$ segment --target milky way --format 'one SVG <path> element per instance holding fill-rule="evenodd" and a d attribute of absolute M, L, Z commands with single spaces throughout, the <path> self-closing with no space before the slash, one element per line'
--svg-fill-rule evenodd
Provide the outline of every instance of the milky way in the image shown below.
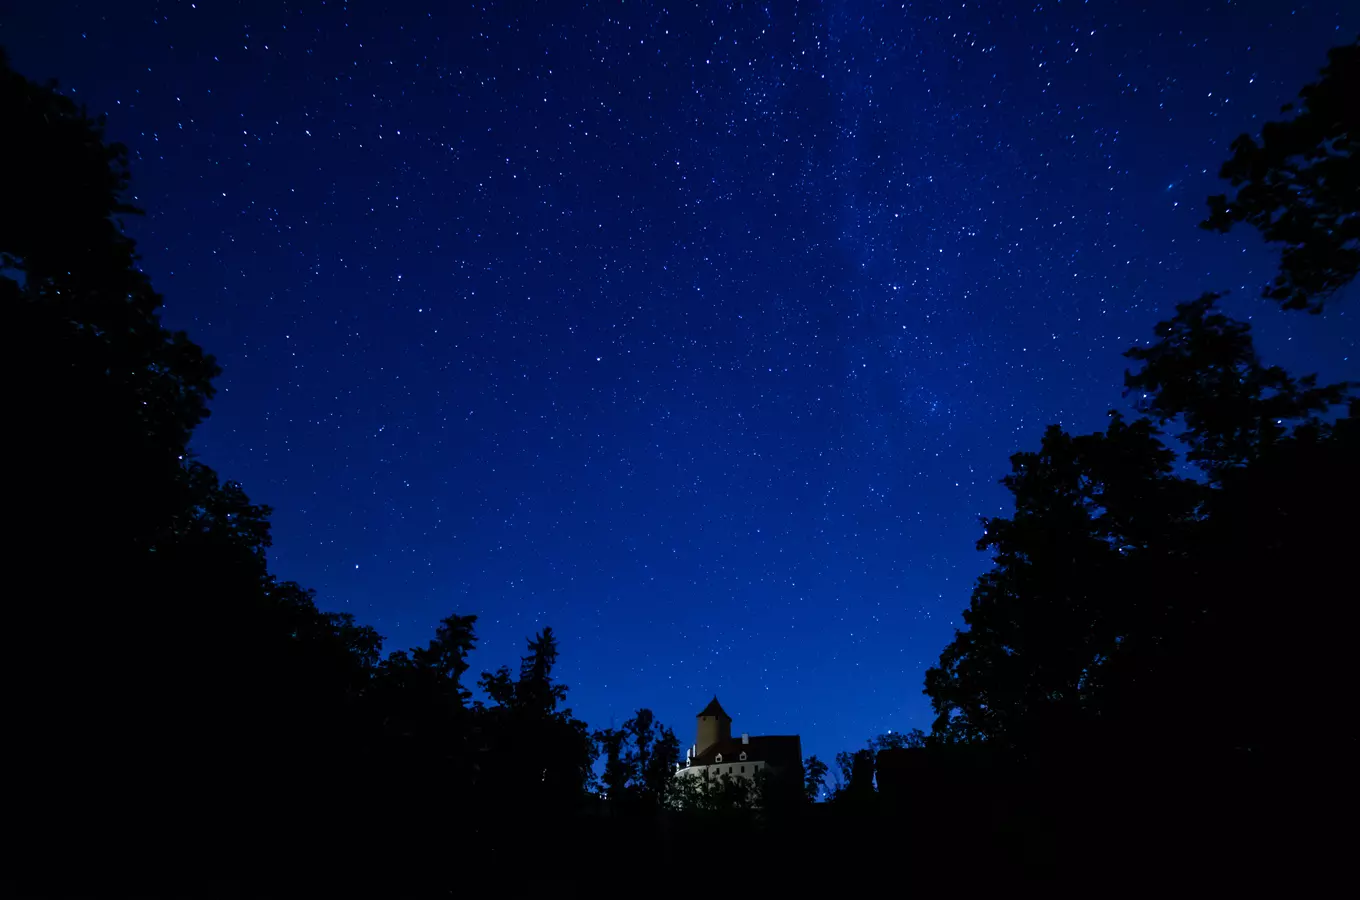
<path fill-rule="evenodd" d="M 1356 316 L 1283 316 L 1255 296 L 1275 257 L 1250 233 L 1216 236 L 1196 230 L 1231 138 L 1268 120 L 1360 26 L 1354 3 L 1081 3 L 743 4 L 219 3 L 36 4 L 7 16 L 0 38 L 27 76 L 57 77 L 129 146 L 142 220 L 129 223 L 172 326 L 187 328 L 224 366 L 213 416 L 194 439 L 200 457 L 275 509 L 272 569 L 318 590 L 318 603 L 376 625 L 393 649 L 427 641 L 437 619 L 454 611 L 481 615 L 475 668 L 515 661 L 525 636 L 548 623 L 559 631 L 573 707 L 597 727 L 650 705 L 688 741 L 695 712 L 716 692 L 741 731 L 803 734 L 805 750 L 828 755 L 884 730 L 930 726 L 921 675 L 948 640 L 986 558 L 975 550 L 979 516 L 1008 509 L 998 478 L 1049 422 L 1092 431 L 1121 400 L 1122 351 L 1179 300 L 1230 287 L 1230 311 L 1256 321 L 1271 359 L 1355 378 Z"/>

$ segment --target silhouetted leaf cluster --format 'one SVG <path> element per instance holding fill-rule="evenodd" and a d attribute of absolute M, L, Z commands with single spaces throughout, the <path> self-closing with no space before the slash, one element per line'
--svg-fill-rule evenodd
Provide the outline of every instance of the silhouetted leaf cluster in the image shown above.
<path fill-rule="evenodd" d="M 816 830 L 820 840 L 861 847 L 879 822 L 916 804 L 910 840 L 958 864 L 972 861 L 954 836 L 971 824 L 1000 857 L 1055 853 L 1028 845 L 1048 833 L 1031 818 L 1047 791 L 1070 822 L 1118 819 L 1088 785 L 1111 783 L 1108 771 L 1147 773 L 1140 784 L 1155 785 L 1165 772 L 1226 773 L 1214 802 L 1228 811 L 1251 808 L 1239 797 L 1240 774 L 1355 739 L 1304 738 L 1272 716 L 1317 726 L 1335 720 L 1354 684 L 1351 510 L 1360 505 L 1360 407 L 1347 384 L 1322 385 L 1265 364 L 1256 355 L 1249 330 L 1208 293 L 1157 325 L 1155 342 L 1125 354 L 1140 367 L 1125 377 L 1142 417 L 1113 413 L 1104 431 L 1076 436 L 1050 425 L 1037 450 L 1015 454 L 1004 483 L 1015 499 L 1011 516 L 986 518 L 979 548 L 992 551 L 995 565 L 976 582 L 964 625 L 925 677 L 936 719 L 932 732 L 889 733 L 836 757 L 840 781 L 835 805 L 811 805 L 824 788 L 829 767 L 814 756 L 804 762 L 801 778 L 678 777 L 679 740 L 642 708 L 620 728 L 589 732 L 554 675 L 558 641 L 549 627 L 529 638 L 517 672 L 502 666 L 477 680 L 480 696 L 463 683 L 476 645 L 476 616 L 450 614 L 426 646 L 382 655 L 383 638 L 349 614 L 318 611 L 312 592 L 267 571 L 270 510 L 194 458 L 188 441 L 207 414 L 218 366 L 184 334 L 161 325 L 161 302 L 138 263 L 120 217 L 138 214 L 123 198 L 128 184 L 126 150 L 104 143 L 102 126 L 54 88 L 27 81 L 0 54 L 0 121 L 20 177 L 12 178 L 0 220 L 0 299 L 7 322 L 3 383 L 15 438 L 12 479 L 13 558 L 33 576 L 7 606 L 18 788 L 9 796 L 11 817 L 27 826 L 17 850 L 33 871 L 54 872 L 78 855 L 104 884 L 118 864 L 145 876 L 173 867 L 240 876 L 277 865 L 316 889 L 322 867 L 337 885 L 362 871 L 379 881 L 387 860 L 401 860 L 405 877 L 454 885 L 475 865 L 564 862 L 578 845 L 565 842 L 592 819 L 660 824 L 635 833 L 664 847 L 671 816 L 697 814 L 698 842 L 715 834 L 796 845 L 767 825 L 796 806 L 786 821 Z M 1336 49 L 1292 120 L 1267 125 L 1259 144 L 1243 136 L 1223 172 L 1239 192 L 1212 199 L 1209 226 L 1223 230 L 1241 220 L 1285 245 L 1280 276 L 1268 293 L 1287 307 L 1320 308 L 1357 273 L 1360 213 L 1354 146 L 1358 47 Z M 1036 776 L 1035 760 L 1065 774 L 1066 794 Z M 875 772 L 898 793 L 882 803 Z M 594 803 L 595 762 L 605 804 Z M 154 847 L 158 870 L 136 854 Z"/>
<path fill-rule="evenodd" d="M 568 689 L 553 678 L 558 642 L 549 628 L 534 636 L 514 678 L 507 668 L 481 675 L 485 704 L 464 685 L 476 616 L 444 618 L 428 646 L 382 656 L 382 637 L 349 614 L 318 611 L 313 592 L 268 572 L 269 510 L 194 458 L 188 442 L 206 416 L 218 367 L 195 343 L 159 323 L 160 302 L 120 221 L 139 212 L 122 199 L 129 183 L 125 148 L 104 143 L 102 125 L 54 88 L 23 79 L 0 54 L 0 110 L 17 177 L 12 177 L 0 223 L 0 298 L 8 323 L 4 358 L 8 413 L 17 433 L 10 504 L 19 527 L 11 552 L 44 579 L 10 604 L 10 623 L 22 638 L 11 657 L 16 700 L 10 715 L 27 733 L 16 764 L 26 773 L 10 811 L 28 824 L 35 854 L 104 849 L 103 865 L 127 858 L 126 845 L 153 846 L 175 866 L 283 864 L 301 872 L 303 848 L 338 839 L 362 822 L 387 821 L 366 847 L 380 859 L 431 834 L 429 818 L 443 818 L 438 834 L 493 848 L 528 816 L 546 822 L 581 808 L 596 752 L 585 724 L 563 708 Z M 674 755 L 674 736 L 648 745 L 642 777 L 651 784 Z"/>
<path fill-rule="evenodd" d="M 1210 215 L 1201 227 L 1226 233 L 1236 223 L 1246 223 L 1258 229 L 1268 242 L 1283 244 L 1279 273 L 1264 293 L 1287 308 L 1320 312 L 1325 302 L 1360 272 L 1360 138 L 1360 42 L 1332 49 L 1319 81 L 1302 88 L 1297 109 L 1291 105 L 1282 109 L 1292 117 L 1264 125 L 1259 141 L 1244 133 L 1232 143 L 1233 156 L 1223 164 L 1219 175 L 1230 182 L 1236 193 L 1209 197 Z"/>
<path fill-rule="evenodd" d="M 1030 759 L 1079 746 L 1138 747 L 1148 754 L 1191 753 L 1226 761 L 1235 754 L 1275 760 L 1297 752 L 1287 731 L 1264 726 L 1261 709 L 1291 709 L 1309 719 L 1342 699 L 1353 680 L 1340 664 L 1355 626 L 1351 604 L 1337 601 L 1337 586 L 1349 582 L 1347 530 L 1337 516 L 1360 500 L 1360 443 L 1353 384 L 1326 384 L 1260 362 L 1248 326 L 1219 310 L 1220 294 L 1207 293 L 1155 327 L 1156 340 L 1124 354 L 1141 366 L 1126 375 L 1126 389 L 1145 416 L 1131 421 L 1114 411 L 1106 431 L 1076 436 L 1050 425 L 1038 451 L 1017 453 L 1004 483 L 1015 499 L 1013 515 L 985 519 L 979 548 L 992 551 L 995 566 L 978 580 L 961 629 L 926 676 L 926 691 L 937 715 L 932 739 L 943 745 L 985 742 L 990 748 Z M 1360 205 L 1351 137 L 1360 105 L 1352 103 L 1360 49 L 1353 45 L 1334 50 L 1323 81 L 1304 90 L 1304 110 L 1288 123 L 1267 125 L 1261 147 L 1243 137 L 1223 175 L 1244 186 L 1230 207 L 1214 197 L 1216 225 L 1248 220 L 1287 245 L 1275 297 L 1290 307 L 1312 306 L 1354 277 Z M 1166 443 L 1159 426 L 1177 425 L 1177 443 Z M 1175 745 L 1156 742 L 1172 729 Z M 1290 686 L 1307 672 L 1307 689 Z"/>
<path fill-rule="evenodd" d="M 643 708 L 618 729 L 608 728 L 596 731 L 593 736 L 605 761 L 601 779 L 604 796 L 615 810 L 630 812 L 654 812 L 661 808 L 670 789 L 679 762 L 680 742 L 671 729 L 657 722 L 651 710 Z"/>

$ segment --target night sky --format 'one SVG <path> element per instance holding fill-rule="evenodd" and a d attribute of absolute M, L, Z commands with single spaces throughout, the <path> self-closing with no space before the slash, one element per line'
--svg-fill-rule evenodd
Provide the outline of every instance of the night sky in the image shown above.
<path fill-rule="evenodd" d="M 937 660 L 988 557 L 975 550 L 980 515 L 1005 513 L 1008 454 L 1035 447 L 1046 423 L 1093 431 L 1121 400 L 1122 351 L 1182 299 L 1230 287 L 1229 312 L 1255 321 L 1268 360 L 1355 379 L 1359 316 L 1343 302 L 1324 319 L 1277 311 L 1256 295 L 1277 257 L 1250 231 L 1217 236 L 1196 229 L 1232 137 L 1260 128 L 1360 26 L 1360 3 L 1176 2 L 820 4 L 198 2 L 40 3 L 9 5 L 0 34 L 16 68 L 32 78 L 56 77 L 130 147 L 136 200 L 149 214 L 131 225 L 171 326 L 186 328 L 224 367 L 212 416 L 193 441 L 202 459 L 274 509 L 273 571 L 318 590 L 318 604 L 377 626 L 391 649 L 425 643 L 438 619 L 455 611 L 481 615 L 474 672 L 517 661 L 526 635 L 552 624 L 575 711 L 599 728 L 649 705 L 689 743 L 695 714 L 716 692 L 742 732 L 802 734 L 805 751 L 828 755 L 888 729 L 930 728 L 922 672 Z"/>

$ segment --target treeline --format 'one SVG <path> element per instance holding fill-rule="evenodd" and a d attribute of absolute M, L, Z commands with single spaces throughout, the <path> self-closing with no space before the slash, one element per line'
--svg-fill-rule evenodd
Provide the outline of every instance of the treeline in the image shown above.
<path fill-rule="evenodd" d="M 978 826 L 1029 862 L 1051 867 L 1216 871 L 1220 880 L 1244 879 L 1307 858 L 1325 866 L 1338 838 L 1326 823 L 1354 801 L 1356 738 L 1338 719 L 1355 688 L 1357 511 L 1360 507 L 1360 407 L 1354 383 L 1324 384 L 1261 361 L 1248 324 L 1227 314 L 1223 293 L 1204 293 L 1155 326 L 1153 340 L 1129 348 L 1125 387 L 1133 416 L 1113 409 L 1104 431 L 1075 435 L 1050 425 L 1036 450 L 1014 454 L 1004 483 L 1014 497 L 1013 515 L 984 519 L 978 548 L 993 553 L 994 566 L 977 581 L 961 628 L 926 675 L 925 688 L 937 717 L 929 733 L 885 735 L 838 757 L 842 798 L 906 824 L 902 803 L 939 813 L 937 820 L 981 839 Z M 1256 137 L 1241 135 L 1220 172 L 1232 192 L 1210 198 L 1204 229 L 1221 232 L 1246 223 L 1283 249 L 1278 274 L 1262 291 L 1284 309 L 1331 316 L 1360 264 L 1360 43 L 1334 48 L 1320 77 Z"/>
<path fill-rule="evenodd" d="M 1105 431 L 1079 436 L 1050 425 L 1037 450 L 1016 454 L 1004 483 L 1015 499 L 1012 516 L 984 519 L 979 549 L 991 550 L 996 564 L 978 581 L 961 630 L 925 678 L 936 716 L 931 741 L 987 744 L 1029 759 L 1076 741 L 1133 748 L 1142 755 L 1285 762 L 1304 748 L 1312 755 L 1342 744 L 1305 738 L 1284 722 L 1325 723 L 1354 683 L 1349 660 L 1354 640 L 1354 511 L 1360 498 L 1360 404 L 1354 383 L 1320 384 L 1316 375 L 1295 376 L 1258 358 L 1248 324 L 1226 314 L 1220 293 L 1205 293 L 1155 326 L 1155 341 L 1129 348 L 1125 391 L 1139 415 L 1131 419 L 1115 410 Z M 1279 275 L 1263 292 L 1284 308 L 1327 314 L 1360 265 L 1360 44 L 1335 48 L 1319 82 L 1305 87 L 1287 119 L 1265 125 L 1259 141 L 1242 134 L 1221 171 L 1234 193 L 1210 198 L 1211 215 L 1202 227 L 1220 232 L 1246 222 L 1283 247 Z"/>
<path fill-rule="evenodd" d="M 120 224 L 130 214 L 126 149 L 104 141 L 101 124 L 51 86 L 29 82 L 0 58 L 0 98 L 10 175 L 0 227 L 0 298 L 5 308 L 5 385 L 10 438 L 9 743 L 18 750 L 9 815 L 29 885 L 110 884 L 122 876 L 153 884 L 173 873 L 211 883 L 271 871 L 311 872 L 319 884 L 372 873 L 372 859 L 412 850 L 406 875 L 442 864 L 440 854 L 414 855 L 425 834 L 469 848 L 497 845 L 496 824 L 568 809 L 584 795 L 596 753 L 591 734 L 563 705 L 567 690 L 552 678 L 558 643 L 549 628 L 532 638 L 518 671 L 501 668 L 478 679 L 486 699 L 472 702 L 464 682 L 475 640 L 473 615 L 447 617 L 428 646 L 382 656 L 382 637 L 349 615 L 318 611 L 311 592 L 268 572 L 269 511 L 191 455 L 189 437 L 207 415 L 218 365 L 182 332 L 170 332 L 158 320 L 161 303 Z"/>
<path fill-rule="evenodd" d="M 659 863 L 670 851 L 655 829 L 663 809 L 739 819 L 757 805 L 778 804 L 782 786 L 719 781 L 702 785 L 676 781 L 680 741 L 645 709 L 618 728 L 592 732 L 566 705 L 568 689 L 553 676 L 560 648 L 550 627 L 531 637 L 517 670 L 505 666 L 470 677 L 477 616 L 453 614 L 441 621 L 427 646 L 384 653 L 382 636 L 350 615 L 320 611 L 311 591 L 269 573 L 270 511 L 193 456 L 189 438 L 208 415 L 218 364 L 184 333 L 167 331 L 157 315 L 162 304 L 123 229 L 129 180 L 126 148 L 104 141 L 103 125 L 54 88 L 24 79 L 0 53 L 0 114 L 6 123 L 12 173 L 0 226 L 0 296 L 7 319 L 4 382 L 13 431 L 10 562 L 17 589 L 9 593 L 11 724 L 18 777 L 8 810 L 18 832 L 15 873 L 29 890 L 135 883 L 191 892 L 195 885 L 268 883 L 315 889 L 394 883 L 400 892 L 447 884 L 499 865 L 523 877 L 585 877 L 569 864 L 603 843 L 625 844 Z"/>
<path fill-rule="evenodd" d="M 710 789 L 674 779 L 680 741 L 644 709 L 618 729 L 594 731 L 573 715 L 553 670 L 560 650 L 551 628 L 531 637 L 517 671 L 503 666 L 469 683 L 476 617 L 448 616 L 427 646 L 383 655 L 382 637 L 348 615 L 318 611 L 311 592 L 268 572 L 269 511 L 192 456 L 189 437 L 208 414 L 218 365 L 182 332 L 169 332 L 121 220 L 129 215 L 127 152 L 66 96 L 15 73 L 0 54 L 0 105 L 12 167 L 0 229 L 0 296 L 6 316 L 4 365 L 11 439 L 10 745 L 18 749 L 9 818 L 18 828 L 12 877 L 33 886 L 271 884 L 274 889 L 456 884 L 477 874 L 584 881 L 601 868 L 684 866 L 722 833 L 771 866 L 798 867 L 810 844 L 866 865 L 904 859 L 935 868 L 984 859 L 1017 875 L 1158 858 L 1188 844 L 1244 853 L 1296 810 L 1278 790 L 1286 781 L 1321 791 L 1355 749 L 1340 718 L 1350 693 L 1359 441 L 1355 387 L 1291 374 L 1258 359 L 1248 324 L 1229 318 L 1217 293 L 1181 304 L 1149 343 L 1128 350 L 1133 416 L 1113 411 L 1105 431 L 1078 436 L 1050 426 L 1037 450 L 1012 457 L 1013 515 L 985 520 L 980 546 L 996 559 L 925 685 L 937 717 L 931 731 L 883 736 L 827 765 L 812 757 L 797 780 L 776 785 L 727 780 Z M 1360 268 L 1359 47 L 1334 49 L 1328 66 L 1286 118 L 1236 142 L 1222 173 L 1233 193 L 1210 199 L 1212 230 L 1247 223 L 1284 247 L 1279 277 L 1265 291 L 1285 307 L 1326 315 Z M 814 805 L 830 776 L 836 800 Z"/>

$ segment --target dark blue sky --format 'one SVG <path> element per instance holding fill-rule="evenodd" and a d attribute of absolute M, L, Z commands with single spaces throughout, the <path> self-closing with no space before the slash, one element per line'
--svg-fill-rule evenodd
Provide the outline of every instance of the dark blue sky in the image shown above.
<path fill-rule="evenodd" d="M 792 4 L 198 2 L 42 3 L 11 6 L 0 33 L 17 69 L 34 78 L 58 77 L 131 148 L 136 199 L 149 213 L 131 226 L 172 326 L 187 328 L 224 366 L 213 416 L 193 442 L 203 459 L 275 509 L 272 569 L 317 589 L 322 608 L 351 611 L 387 636 L 389 649 L 425 642 L 439 618 L 455 611 L 481 615 L 474 671 L 516 660 L 525 636 L 549 623 L 559 631 L 573 707 L 597 727 L 649 705 L 689 743 L 696 711 L 716 692 L 742 731 L 803 734 L 805 751 L 828 755 L 884 730 L 930 726 L 921 677 L 950 637 L 986 556 L 975 551 L 979 515 L 1005 512 L 1007 455 L 1034 445 L 1047 422 L 1093 431 L 1120 400 L 1121 351 L 1180 300 L 1231 287 L 1229 310 L 1256 322 L 1270 360 L 1358 378 L 1356 314 L 1344 303 L 1324 319 L 1276 312 L 1255 295 L 1276 257 L 1250 232 L 1217 237 L 1195 229 L 1231 138 L 1271 117 L 1360 26 L 1354 2 L 796 3 Z"/>

